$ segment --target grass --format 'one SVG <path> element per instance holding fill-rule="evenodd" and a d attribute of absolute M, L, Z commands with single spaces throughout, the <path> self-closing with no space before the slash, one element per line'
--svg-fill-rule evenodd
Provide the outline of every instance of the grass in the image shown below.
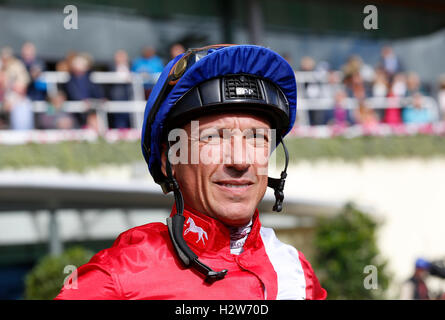
<path fill-rule="evenodd" d="M 285 141 L 290 153 L 291 163 L 297 163 L 303 160 L 309 161 L 324 160 L 342 160 L 348 162 L 356 162 L 371 158 L 378 158 L 395 159 L 445 157 L 445 138 L 436 136 L 418 135 L 417 136 L 363 137 L 349 139 L 340 137 L 328 139 L 298 138 L 290 138 Z M 0 145 L 0 169 L 12 168 L 17 169 L 31 167 L 55 167 L 62 171 L 68 171 L 81 172 L 105 164 L 124 164 L 143 160 L 139 141 L 133 142 L 122 142 L 108 143 L 102 139 L 95 142 L 67 142 L 52 144 Z M 278 159 L 283 159 L 281 146 L 278 150 Z"/>

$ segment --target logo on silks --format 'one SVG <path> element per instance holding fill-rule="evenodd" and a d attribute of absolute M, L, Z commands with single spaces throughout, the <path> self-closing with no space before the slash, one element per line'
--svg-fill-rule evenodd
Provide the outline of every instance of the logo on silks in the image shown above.
<path fill-rule="evenodd" d="M 205 242 L 204 237 L 207 241 L 208 239 L 207 233 L 200 227 L 198 225 L 197 227 L 194 221 L 190 216 L 185 223 L 189 225 L 189 226 L 184 232 L 184 236 L 190 232 L 195 233 L 197 233 L 198 237 L 197 241 L 195 242 L 198 243 L 201 239 L 202 241 L 202 242 L 205 246 Z"/>

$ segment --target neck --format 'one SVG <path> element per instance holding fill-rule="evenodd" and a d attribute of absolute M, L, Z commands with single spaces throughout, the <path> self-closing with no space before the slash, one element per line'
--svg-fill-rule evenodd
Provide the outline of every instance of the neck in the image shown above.
<path fill-rule="evenodd" d="M 228 228 L 230 232 L 230 250 L 232 254 L 239 254 L 243 252 L 243 247 L 246 240 L 251 230 L 252 225 L 252 221 L 249 222 L 249 223 L 243 226 L 239 227 L 231 227 L 229 226 Z"/>

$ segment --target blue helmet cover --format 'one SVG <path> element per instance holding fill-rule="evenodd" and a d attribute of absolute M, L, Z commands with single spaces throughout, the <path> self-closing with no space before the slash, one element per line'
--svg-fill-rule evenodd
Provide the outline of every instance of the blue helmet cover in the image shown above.
<path fill-rule="evenodd" d="M 161 104 L 151 128 L 150 155 L 146 154 L 143 147 L 148 116 L 173 66 L 184 54 L 178 56 L 169 62 L 162 72 L 148 99 L 145 110 L 141 144 L 144 157 L 148 165 L 150 172 L 161 163 L 161 140 L 164 127 L 164 122 L 170 110 L 182 95 L 195 86 L 209 79 L 229 74 L 250 74 L 265 78 L 277 85 L 285 95 L 289 103 L 290 123 L 285 135 L 292 129 L 296 116 L 296 105 L 297 91 L 294 71 L 284 58 L 268 48 L 251 45 L 238 45 L 208 50 L 210 52 L 191 66 L 178 81 Z"/>

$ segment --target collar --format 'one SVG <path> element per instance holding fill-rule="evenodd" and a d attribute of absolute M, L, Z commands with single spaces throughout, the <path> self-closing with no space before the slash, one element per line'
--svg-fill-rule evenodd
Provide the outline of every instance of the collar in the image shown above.
<path fill-rule="evenodd" d="M 231 255 L 230 250 L 230 231 L 228 227 L 221 222 L 198 211 L 186 205 L 185 206 L 183 214 L 185 218 L 184 229 L 183 233 L 184 239 L 192 250 L 198 255 L 205 253 L 216 254 Z M 243 246 L 243 253 L 259 246 L 259 237 L 261 225 L 259 218 L 259 213 L 257 208 L 252 218 L 252 223 L 250 232 Z M 170 216 L 176 215 L 176 207 L 174 204 Z"/>

